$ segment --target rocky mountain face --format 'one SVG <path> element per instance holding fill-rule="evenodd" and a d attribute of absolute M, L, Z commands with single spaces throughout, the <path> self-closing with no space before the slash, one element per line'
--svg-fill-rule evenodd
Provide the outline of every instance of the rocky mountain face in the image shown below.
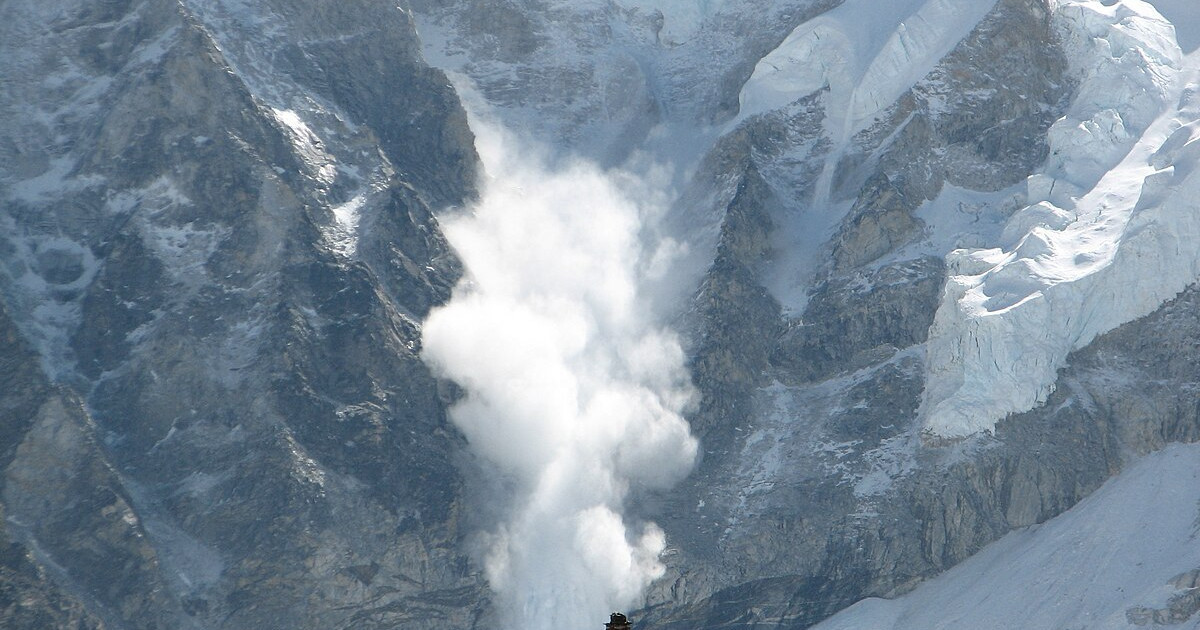
<path fill-rule="evenodd" d="M 1145 454 L 1198 438 L 1196 249 L 1189 207 L 1199 61 L 1180 50 L 1170 23 L 1139 0 L 905 0 L 884 8 L 869 0 L 693 1 L 651 0 L 353 1 L 2 0 L 0 19 L 0 626 L 15 628 L 473 628 L 498 622 L 473 538 L 485 518 L 478 463 L 446 412 L 463 390 L 434 377 L 420 357 L 422 322 L 465 274 L 435 216 L 473 202 L 482 179 L 466 108 L 561 157 L 631 172 L 650 164 L 671 208 L 644 233 L 685 243 L 663 315 L 684 336 L 698 401 L 688 419 L 704 453 L 691 476 L 671 491 L 633 489 L 628 512 L 664 528 L 666 571 L 633 619 L 643 628 L 811 626 L 866 597 L 897 597 L 1013 531 L 1056 518 Z M 1130 621 L 1154 622 L 1159 603 L 1129 597 Z"/>
<path fill-rule="evenodd" d="M 417 618 L 450 626 L 470 626 L 484 607 L 484 587 L 459 545 L 461 476 L 452 462 L 461 440 L 447 428 L 438 386 L 417 356 L 419 319 L 447 295 L 461 271 L 431 217 L 431 208 L 471 197 L 477 165 L 463 110 L 442 74 L 421 62 L 410 16 L 378 3 L 197 3 L 147 2 L 3 3 L 3 184 L 5 333 L 4 446 L 5 627 L 205 628 L 214 627 L 396 627 Z"/>

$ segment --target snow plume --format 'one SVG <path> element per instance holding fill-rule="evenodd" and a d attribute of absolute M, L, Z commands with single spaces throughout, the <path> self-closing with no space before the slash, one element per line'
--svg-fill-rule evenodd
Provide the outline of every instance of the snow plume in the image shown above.
<path fill-rule="evenodd" d="M 467 276 L 446 306 L 433 312 L 424 326 L 424 356 L 437 372 L 461 385 L 467 393 L 449 412 L 477 454 L 515 489 L 503 501 L 501 522 L 486 536 L 485 568 L 507 626 L 551 630 L 590 627 L 607 620 L 607 612 L 641 605 L 645 587 L 663 574 L 664 533 L 652 523 L 629 523 L 621 513 L 630 488 L 667 489 L 691 470 L 698 447 L 681 415 L 693 397 L 681 347 L 674 333 L 653 321 L 647 287 L 660 280 L 674 246 L 669 241 L 652 248 L 643 245 L 645 228 L 665 205 L 643 178 L 575 161 L 560 168 L 497 130 L 476 123 L 477 145 L 487 173 L 481 201 L 467 212 L 443 219 L 443 229 L 466 266 Z"/>

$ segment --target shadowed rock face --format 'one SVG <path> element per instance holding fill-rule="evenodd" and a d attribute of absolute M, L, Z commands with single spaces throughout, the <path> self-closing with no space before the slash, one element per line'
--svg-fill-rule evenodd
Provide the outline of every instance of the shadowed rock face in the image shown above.
<path fill-rule="evenodd" d="M 461 271 L 432 218 L 431 205 L 460 204 L 473 195 L 476 161 L 464 113 L 442 74 L 421 62 L 412 25 L 404 11 L 376 3 L 318 2 L 304 7 L 208 3 L 199 10 L 175 2 L 145 1 L 47 7 L 31 2 L 9 2 L 1 10 L 7 76 L 16 88 L 3 98 L 4 302 L 5 373 L 3 459 L 4 560 L 0 574 L 7 600 L 36 602 L 0 608 L 12 628 L 392 627 L 418 618 L 443 627 L 470 627 L 485 608 L 483 589 L 460 544 L 460 475 L 451 461 L 462 440 L 447 424 L 436 383 L 418 357 L 419 319 L 446 297 Z M 352 226 L 333 211 L 354 201 Z"/>
<path fill-rule="evenodd" d="M 772 356 L 773 364 L 802 380 L 820 380 L 831 375 L 872 366 L 894 354 L 898 349 L 910 347 L 925 340 L 945 280 L 944 263 L 936 257 L 923 257 L 889 265 L 842 280 L 832 280 L 814 290 L 804 317 L 779 337 Z"/>
<path fill-rule="evenodd" d="M 93 557 L 111 552 L 132 557 L 139 555 L 135 537 L 128 535 L 132 526 L 119 520 L 130 513 L 126 503 L 113 500 L 111 475 L 87 465 L 99 455 L 86 417 L 75 401 L 64 401 L 38 369 L 37 356 L 26 347 L 6 311 L 0 309 L 0 382 L 4 393 L 0 403 L 0 426 L 4 448 L 0 455 L 0 466 L 5 471 L 0 486 L 4 499 L 0 531 L 0 621 L 8 628 L 40 628 L 99 629 L 104 624 L 80 602 L 79 598 L 59 585 L 65 571 L 54 576 L 46 566 L 45 550 L 26 544 L 32 528 L 61 528 L 66 520 L 76 518 L 93 526 L 100 520 L 101 531 L 116 535 L 116 548 L 92 549 Z M 88 501 L 71 509 L 56 505 L 45 489 L 50 485 L 74 502 L 84 497 Z M 95 485 L 66 489 L 72 476 L 84 472 L 101 473 L 87 483 Z M 68 555 L 67 562 L 78 559 L 78 548 Z M 135 584 L 142 575 L 127 575 Z M 30 461 L 40 455 L 47 461 Z"/>

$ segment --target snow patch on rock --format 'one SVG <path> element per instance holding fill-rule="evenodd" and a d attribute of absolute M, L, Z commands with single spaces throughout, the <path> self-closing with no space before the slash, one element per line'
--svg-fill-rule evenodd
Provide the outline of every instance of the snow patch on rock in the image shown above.
<path fill-rule="evenodd" d="M 83 295 L 98 271 L 100 265 L 89 248 L 73 240 L 59 236 L 25 234 L 9 216 L 0 216 L 0 227 L 8 236 L 6 243 L 16 250 L 0 273 L 7 275 L 11 293 L 9 306 L 22 331 L 39 354 L 44 372 L 54 380 L 72 372 L 75 364 L 70 341 L 81 320 Z"/>
<path fill-rule="evenodd" d="M 366 194 L 359 194 L 346 202 L 332 207 L 331 210 L 335 221 L 331 229 L 327 231 L 326 236 L 335 250 L 345 256 L 350 257 L 356 253 L 358 242 L 358 232 L 362 209 L 366 202 Z"/>
<path fill-rule="evenodd" d="M 272 112 L 276 120 L 282 125 L 293 145 L 297 154 L 302 160 L 309 170 L 311 175 L 321 183 L 327 185 L 332 184 L 338 173 L 336 160 L 325 149 L 324 144 L 321 140 L 295 111 L 272 108 Z"/>

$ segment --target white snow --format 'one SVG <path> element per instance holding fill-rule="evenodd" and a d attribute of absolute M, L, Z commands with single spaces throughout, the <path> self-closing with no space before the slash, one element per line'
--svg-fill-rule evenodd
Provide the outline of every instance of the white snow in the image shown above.
<path fill-rule="evenodd" d="M 1049 131 L 1050 156 L 1042 172 L 1028 179 L 1028 206 L 1016 212 L 989 247 L 955 250 L 946 258 L 953 271 L 930 333 L 925 390 L 921 410 L 926 431 L 946 437 L 959 437 L 993 429 L 995 422 L 1011 413 L 1025 411 L 1046 400 L 1069 353 L 1116 326 L 1149 313 L 1197 278 L 1200 267 L 1200 219 L 1190 202 L 1200 191 L 1200 178 L 1189 174 L 1200 154 L 1193 142 L 1193 125 L 1200 116 L 1193 94 L 1197 81 L 1197 56 L 1187 60 L 1188 71 L 1180 75 L 1181 55 L 1173 41 L 1171 27 L 1146 2 L 1127 0 L 1108 6 L 1092 1 L 1060 2 L 1053 17 L 1065 40 L 1074 73 L 1081 79 L 1078 95 L 1067 113 Z"/>
<path fill-rule="evenodd" d="M 788 314 L 799 314 L 806 308 L 810 281 L 825 252 L 821 247 L 834 233 L 853 202 L 832 200 L 830 193 L 833 175 L 853 136 L 874 122 L 880 114 L 936 66 L 991 10 L 996 0 L 903 0 L 881 3 L 870 0 L 848 0 L 841 5 L 797 27 L 780 46 L 764 57 L 740 92 L 740 115 L 725 127 L 730 130 L 750 116 L 779 109 L 826 87 L 828 91 L 823 100 L 825 115 L 824 137 L 833 143 L 827 151 L 824 168 L 806 199 L 785 200 L 785 205 L 818 208 L 819 212 L 792 213 L 776 217 L 779 228 L 773 238 L 775 257 L 766 273 L 766 284 Z"/>
<path fill-rule="evenodd" d="M 70 177 L 76 165 L 76 160 L 67 155 L 50 159 L 46 170 L 37 176 L 17 182 L 11 186 L 9 194 L 11 199 L 33 204 L 40 204 L 50 202 L 65 193 L 77 192 L 103 183 L 103 178 L 96 176 Z"/>
<path fill-rule="evenodd" d="M 330 229 L 325 231 L 325 236 L 335 251 L 350 258 L 357 252 L 359 224 L 362 209 L 366 202 L 366 193 L 356 196 L 344 203 L 332 207 L 331 209 L 335 222 Z"/>
<path fill-rule="evenodd" d="M 781 107 L 827 86 L 831 93 L 827 102 L 828 128 L 835 141 L 843 141 L 870 124 L 875 117 L 932 70 L 936 63 L 953 49 L 994 6 L 996 0 L 900 0 L 884 3 L 868 0 L 847 0 L 844 4 L 796 28 L 779 47 L 761 60 L 740 94 L 741 111 L 739 119 Z"/>
<path fill-rule="evenodd" d="M 140 45 L 129 64 L 151 64 L 156 63 L 164 57 L 177 40 L 180 31 L 179 27 L 173 27 L 165 30 L 156 38 Z"/>
<path fill-rule="evenodd" d="M 1001 237 L 1007 226 L 1014 224 L 1013 213 L 1025 203 L 1024 187 L 1020 185 L 992 192 L 981 192 L 945 184 L 940 194 L 934 199 L 923 204 L 914 213 L 925 225 L 925 237 L 919 246 L 933 251 L 950 252 L 964 248 L 983 247 Z M 901 260 L 912 257 L 901 251 L 893 257 Z M 875 264 L 882 264 L 890 261 L 886 259 Z"/>
<path fill-rule="evenodd" d="M 174 280 L 185 286 L 197 288 L 206 280 L 207 276 L 204 266 L 223 240 L 229 236 L 228 228 L 201 229 L 190 223 L 179 225 L 156 224 L 144 221 L 139 226 L 145 243 L 164 264 L 164 268 Z"/>
<path fill-rule="evenodd" d="M 1016 628 L 1105 630 L 1133 628 L 1125 613 L 1134 607 L 1161 608 L 1178 589 L 1168 583 L 1181 573 L 1200 568 L 1200 545 L 1196 544 L 1197 505 L 1200 500 L 1200 445 L 1173 446 L 1140 460 L 1069 511 L 1044 524 L 1013 532 L 955 567 L 894 600 L 866 599 L 815 627 L 819 630 L 945 630 L 970 628 L 980 630 Z M 1194 619 L 1176 627 L 1196 628 Z"/>
<path fill-rule="evenodd" d="M 208 276 L 204 265 L 230 233 L 229 228 L 215 224 L 201 228 L 194 221 L 178 224 L 170 218 L 173 210 L 193 203 L 168 176 L 157 178 L 143 188 L 126 190 L 111 196 L 106 202 L 105 211 L 117 214 L 133 213 L 132 224 L 136 227 L 146 246 L 159 259 L 168 275 L 178 286 L 194 291 L 200 287 Z"/>
<path fill-rule="evenodd" d="M 320 182 L 327 185 L 332 183 L 336 177 L 338 172 L 336 160 L 326 150 L 322 141 L 296 111 L 292 110 L 272 108 L 273 114 L 287 132 L 298 155 L 310 170 L 310 174 Z"/>

